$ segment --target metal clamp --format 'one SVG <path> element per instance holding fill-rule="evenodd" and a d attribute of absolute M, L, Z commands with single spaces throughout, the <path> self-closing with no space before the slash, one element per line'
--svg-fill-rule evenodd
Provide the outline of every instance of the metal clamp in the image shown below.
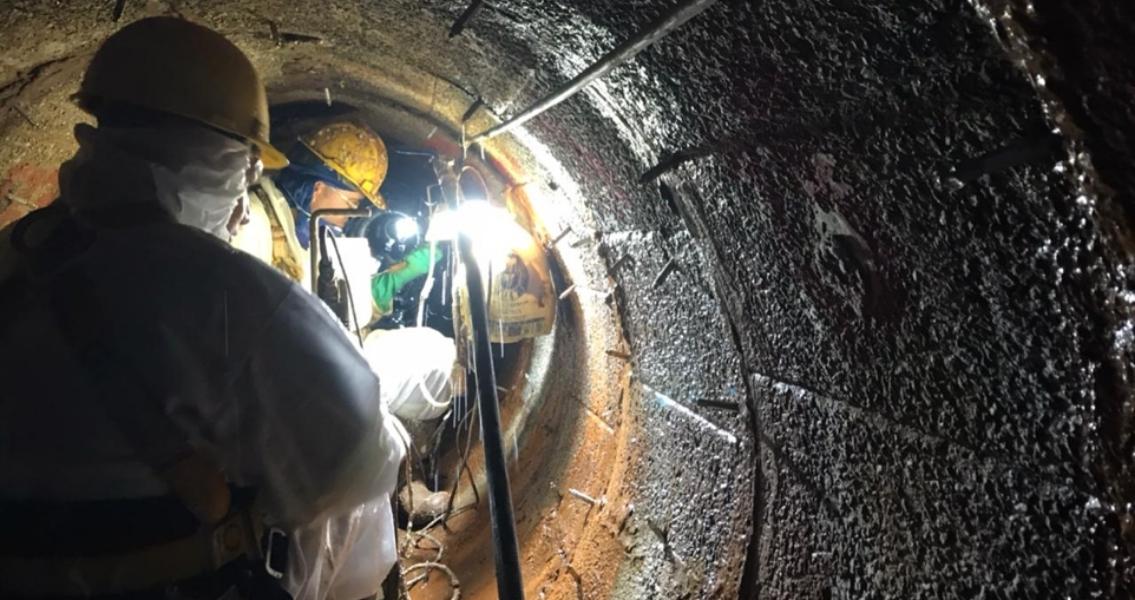
<path fill-rule="evenodd" d="M 287 535 L 280 529 L 274 527 L 269 530 L 265 540 L 264 565 L 266 574 L 276 579 L 282 579 L 284 574 L 282 570 L 286 568 L 286 545 L 282 557 L 276 555 L 280 563 L 277 569 L 273 564 L 274 551 L 277 541 L 287 544 Z"/>

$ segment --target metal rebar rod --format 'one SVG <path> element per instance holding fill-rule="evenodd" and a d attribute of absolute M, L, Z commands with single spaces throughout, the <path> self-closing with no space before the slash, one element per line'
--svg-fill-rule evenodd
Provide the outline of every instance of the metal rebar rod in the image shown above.
<path fill-rule="evenodd" d="M 484 99 L 478 96 L 475 100 L 465 112 L 462 117 L 461 123 L 466 123 L 474 116 L 479 109 L 485 106 Z"/>
<path fill-rule="evenodd" d="M 574 488 L 569 488 L 569 493 L 575 497 L 588 503 L 594 506 L 600 506 L 605 504 L 605 500 L 595 498 L 581 491 Z"/>
<path fill-rule="evenodd" d="M 465 266 L 467 295 L 472 323 L 478 400 L 492 530 L 494 541 L 494 555 L 499 599 L 522 600 L 524 596 L 517 538 L 502 435 L 485 296 L 484 283 L 474 254 L 470 237 L 463 233 L 458 236 L 458 251 Z"/>
<path fill-rule="evenodd" d="M 488 139 L 509 131 L 525 123 L 576 94 L 594 80 L 600 78 L 616 67 L 632 58 L 714 4 L 718 0 L 682 0 L 669 11 L 632 37 L 614 49 L 560 88 L 549 94 L 516 116 L 471 138 L 468 142 L 469 145 Z"/>
<path fill-rule="evenodd" d="M 469 22 L 481 8 L 483 4 L 483 0 L 472 0 L 466 9 L 458 18 L 451 27 L 449 34 L 449 38 L 455 37 L 461 33 Z"/>

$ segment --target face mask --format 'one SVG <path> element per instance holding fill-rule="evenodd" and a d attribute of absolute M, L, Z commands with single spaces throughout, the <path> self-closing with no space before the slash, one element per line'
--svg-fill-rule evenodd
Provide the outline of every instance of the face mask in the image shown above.
<path fill-rule="evenodd" d="M 198 162 L 182 165 L 178 172 L 157 164 L 150 165 L 158 201 L 173 212 L 178 222 L 198 228 L 227 242 L 231 237 L 227 227 L 235 207 L 246 197 L 248 184 L 246 174 L 248 163 L 248 153 L 245 149 L 242 157 L 232 156 L 234 169 L 218 169 L 211 165 Z"/>
<path fill-rule="evenodd" d="M 247 144 L 201 126 L 187 124 L 182 126 L 155 128 L 92 128 L 83 124 L 76 128 L 76 136 L 80 144 L 80 152 L 61 169 L 60 178 L 63 198 L 77 208 L 95 210 L 123 203 L 156 202 L 178 222 L 207 232 L 225 241 L 231 237 L 226 225 L 239 201 L 246 196 L 250 177 L 255 176 L 256 162 Z"/>
<path fill-rule="evenodd" d="M 158 201 L 181 223 L 201 229 L 225 241 L 229 241 L 230 233 L 227 228 L 231 216 L 240 201 L 246 197 L 252 164 L 250 149 L 247 144 L 203 128 L 197 128 L 168 141 L 170 151 L 159 161 L 150 165 Z"/>
<path fill-rule="evenodd" d="M 298 240 L 303 248 L 307 249 L 310 247 L 309 232 L 308 227 L 310 223 L 311 213 L 303 208 L 295 207 L 296 212 L 301 216 L 297 221 L 297 226 L 296 230 Z M 338 237 L 344 237 L 344 229 L 338 226 L 328 222 L 324 219 L 320 217 L 319 224 L 320 229 L 326 230 L 331 235 Z"/>

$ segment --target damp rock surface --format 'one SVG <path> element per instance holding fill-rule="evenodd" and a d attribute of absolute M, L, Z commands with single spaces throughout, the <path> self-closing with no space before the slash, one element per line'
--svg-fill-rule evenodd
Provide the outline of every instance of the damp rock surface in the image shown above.
<path fill-rule="evenodd" d="M 623 307 L 643 380 L 661 381 L 662 392 L 691 400 L 690 388 L 710 396 L 727 385 L 728 352 L 699 361 L 702 336 L 738 341 L 760 449 L 760 493 L 745 593 L 773 597 L 1120 597 L 1130 592 L 1130 540 L 1122 538 L 1123 500 L 1130 501 L 1129 394 L 1130 343 L 1122 341 L 1131 310 L 1122 299 L 1131 287 L 1129 260 L 1115 213 L 1101 214 L 1060 164 L 1074 145 L 1030 150 L 1021 140 L 1040 140 L 1054 124 L 1028 70 L 1021 68 L 982 12 L 963 2 L 833 3 L 723 3 L 614 74 L 598 88 L 533 125 L 584 178 L 601 229 L 616 241 L 607 259 L 626 295 Z M 695 239 L 706 250 L 684 266 L 693 275 L 665 288 L 686 305 L 680 310 L 640 283 L 642 269 L 655 273 L 682 242 L 675 230 Z M 653 2 L 582 8 L 589 23 L 625 31 L 659 13 Z M 612 192 L 610 181 L 629 176 L 622 162 L 598 159 L 633 153 L 638 175 L 678 153 L 692 156 L 647 185 Z M 1030 160 L 981 171 L 962 187 L 949 185 L 949 174 L 1007 148 L 1026 148 Z M 592 112 L 610 108 L 619 114 L 619 135 L 627 149 L 616 154 L 606 131 L 579 141 Z M 696 310 L 707 291 L 723 306 L 727 327 L 694 327 Z M 722 419 L 716 410 L 693 406 L 709 419 Z"/>

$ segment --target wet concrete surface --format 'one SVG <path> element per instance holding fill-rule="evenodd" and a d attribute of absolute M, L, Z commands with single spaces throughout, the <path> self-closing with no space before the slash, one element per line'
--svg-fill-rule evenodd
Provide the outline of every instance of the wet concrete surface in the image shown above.
<path fill-rule="evenodd" d="M 607 480 L 608 506 L 589 514 L 548 495 L 532 495 L 529 519 L 536 588 L 548 597 L 988 598 L 1127 597 L 1135 594 L 1132 361 L 1135 325 L 1135 274 L 1131 225 L 1135 124 L 1130 86 L 1133 17 L 1123 3 L 1002 0 L 892 2 L 723 0 L 681 30 L 526 128 L 564 168 L 530 171 L 557 203 L 581 206 L 571 221 L 584 266 L 575 274 L 587 298 L 587 359 L 569 363 L 604 375 L 577 384 L 594 432 L 617 458 Z M 310 6 L 266 0 L 257 2 L 128 2 L 125 19 L 173 9 L 219 26 L 252 52 L 279 94 L 294 84 L 349 87 L 380 78 L 391 96 L 439 122 L 454 122 L 479 95 L 486 100 L 473 132 L 537 99 L 661 13 L 670 3 L 525 0 L 487 5 L 452 42 L 444 36 L 465 2 L 330 2 L 313 18 Z M 50 198 L 44 176 L 71 146 L 67 133 L 78 112 L 64 102 L 90 43 L 112 30 L 109 11 L 79 3 L 12 2 L 3 14 L 5 60 L 0 63 L 1 173 L 18 197 Z M 951 186 L 952 169 L 1056 128 L 1064 147 Z M 567 470 L 598 488 L 586 461 L 565 458 Z M 279 30 L 315 36 L 319 41 L 280 40 Z M 581 448 L 568 442 L 542 450 L 572 454 Z M 539 537 L 549 530 L 569 548 Z"/>
<path fill-rule="evenodd" d="M 597 202 L 597 221 L 615 237 L 665 236 L 676 227 L 707 234 L 712 250 L 692 270 L 717 274 L 713 288 L 738 335 L 762 443 L 760 519 L 746 593 L 778 597 L 978 597 L 1124 596 L 1130 589 L 1130 550 L 1120 536 L 1127 521 L 1125 467 L 1131 460 L 1127 434 L 1107 436 L 1106 429 L 1131 430 L 1123 416 L 1129 393 L 1115 369 L 1130 365 L 1122 301 L 1130 291 L 1129 260 L 1110 231 L 1117 223 L 1097 213 L 1053 159 L 985 175 L 960 190 L 943 184 L 952 167 L 1050 127 L 1029 79 L 1010 62 L 987 24 L 969 4 L 925 2 L 898 7 L 845 2 L 724 4 L 617 73 L 588 97 L 602 114 L 609 102 L 627 123 L 647 125 L 621 138 L 646 144 L 614 154 L 606 149 L 609 138 L 579 142 L 588 108 L 579 99 L 532 128 L 559 145 Z M 643 377 L 658 376 L 649 363 L 656 356 L 677 398 L 690 389 L 720 390 L 722 356 L 703 359 L 686 326 L 698 319 L 653 296 L 624 306 Z M 606 182 L 627 176 L 621 164 L 597 159 L 634 153 L 642 171 L 671 152 L 710 147 L 719 153 L 685 162 L 666 178 L 679 207 L 674 216 L 651 186 L 611 193 Z M 623 31 L 648 19 L 641 3 L 621 3 L 619 9 L 583 11 L 595 22 Z M 619 251 L 605 258 L 629 297 L 634 284 Z M 635 256 L 658 268 L 658 251 L 639 247 Z M 1109 367 L 1117 340 L 1129 361 Z M 683 301 L 699 307 L 699 292 L 682 287 Z M 796 390 L 786 397 L 757 382 Z"/>

